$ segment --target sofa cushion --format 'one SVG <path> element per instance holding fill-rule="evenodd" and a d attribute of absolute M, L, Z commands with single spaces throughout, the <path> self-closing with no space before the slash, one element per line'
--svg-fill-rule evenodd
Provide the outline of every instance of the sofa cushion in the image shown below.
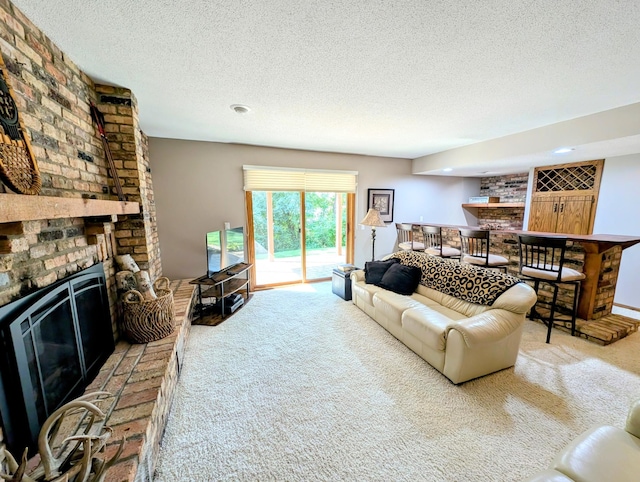
<path fill-rule="evenodd" d="M 465 315 L 466 317 L 470 317 L 493 308 L 491 306 L 476 304 L 448 295 L 436 290 L 428 288 L 421 284 L 419 284 L 414 295 L 416 294 L 428 299 L 438 304 Z M 523 285 L 528 286 L 527 284 L 521 283 Z M 495 303 L 499 302 L 499 299 L 495 302 Z"/>
<path fill-rule="evenodd" d="M 411 295 L 417 287 L 421 278 L 421 272 L 420 268 L 397 263 L 390 266 L 383 276 L 378 286 L 402 295 Z"/>
<path fill-rule="evenodd" d="M 400 260 L 396 258 L 391 258 L 384 261 L 377 261 L 365 262 L 365 283 L 370 284 L 378 285 L 389 268 L 394 264 L 400 263 Z"/>
<path fill-rule="evenodd" d="M 408 332 L 433 349 L 441 351 L 445 350 L 446 346 L 446 337 L 449 327 L 453 325 L 459 320 L 466 318 L 461 314 L 443 307 L 416 306 L 408 309 L 402 315 L 402 327 Z"/>
<path fill-rule="evenodd" d="M 411 297 L 401 295 L 379 288 L 379 290 L 373 297 L 373 304 L 376 308 L 376 312 L 382 315 L 399 326 L 401 325 L 401 318 L 404 311 L 410 308 L 421 307 L 421 303 Z"/>
<path fill-rule="evenodd" d="M 383 291 L 383 288 L 378 287 L 378 286 L 361 282 L 352 283 L 352 289 L 354 293 L 361 298 L 369 305 L 374 306 L 373 300 L 373 296 L 378 292 Z"/>
<path fill-rule="evenodd" d="M 424 294 L 423 290 L 428 290 L 424 287 L 422 285 L 418 285 L 417 289 L 411 296 L 411 298 L 419 302 L 423 305 L 428 306 L 439 306 L 443 304 L 434 299 Z"/>
<path fill-rule="evenodd" d="M 422 269 L 422 277 L 420 283 L 425 286 L 457 298 L 473 303 L 490 306 L 503 292 L 521 281 L 520 279 L 494 270 L 469 265 L 465 265 L 449 259 L 445 259 L 418 252 L 401 251 L 391 254 L 387 259 L 398 258 L 403 265 L 414 266 Z"/>

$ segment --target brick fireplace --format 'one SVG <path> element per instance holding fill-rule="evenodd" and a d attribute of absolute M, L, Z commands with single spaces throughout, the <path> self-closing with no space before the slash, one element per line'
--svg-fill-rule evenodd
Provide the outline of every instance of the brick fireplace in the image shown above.
<path fill-rule="evenodd" d="M 0 412 L 5 440 L 11 452 L 18 454 L 27 446 L 34 452 L 42 424 L 56 409 L 67 401 L 82 395 L 87 385 L 97 374 L 114 349 L 103 266 L 99 263 L 7 305 L 0 307 L 0 328 L 2 348 L 0 352 Z"/>
<path fill-rule="evenodd" d="M 149 271 L 152 280 L 162 275 L 147 137 L 139 127 L 137 101 L 133 93 L 125 88 L 97 84 L 83 72 L 36 26 L 8 0 L 0 0 L 0 51 L 6 64 L 9 81 L 15 93 L 15 101 L 26 128 L 42 178 L 42 189 L 38 196 L 19 195 L 0 182 L 0 306 L 4 306 L 101 262 L 104 269 L 109 311 L 114 341 L 119 339 L 114 258 L 115 254 L 131 254 L 141 268 Z M 181 331 L 164 344 L 173 348 L 161 357 L 152 353 L 163 350 L 132 347 L 121 340 L 117 345 L 115 358 L 137 356 L 129 374 L 134 381 L 137 363 L 162 358 L 167 376 L 172 381 L 177 371 L 168 367 L 179 351 L 174 344 L 184 343 L 184 335 Z M 125 202 L 117 201 L 104 150 L 90 115 L 92 101 L 104 115 L 108 142 L 123 189 Z M 122 374 L 107 370 L 112 386 L 116 387 L 119 394 L 136 392 L 136 387 L 127 389 Z M 165 381 L 155 380 L 163 393 L 156 398 L 170 400 Z M 186 287 L 182 296 L 184 307 L 188 306 L 191 291 Z M 115 363 L 119 366 L 124 362 L 109 360 L 106 369 Z M 166 419 L 168 405 L 158 412 Z M 157 428 L 149 428 L 149 433 L 159 432 Z M 122 406 L 115 397 L 113 406 Z M 2 440 L 2 424 L 0 420 L 0 444 Z M 188 316 L 183 312 L 181 322 Z"/>

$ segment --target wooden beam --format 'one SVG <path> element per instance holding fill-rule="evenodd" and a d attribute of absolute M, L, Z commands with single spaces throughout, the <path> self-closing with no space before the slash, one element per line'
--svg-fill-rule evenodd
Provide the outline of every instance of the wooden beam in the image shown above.
<path fill-rule="evenodd" d="M 462 207 L 466 209 L 473 208 L 525 208 L 525 202 L 503 202 L 501 203 L 463 203 Z"/>
<path fill-rule="evenodd" d="M 355 228 L 356 224 L 355 211 L 355 193 L 347 193 L 347 225 L 346 248 L 346 263 L 354 264 L 355 242 Z"/>
<path fill-rule="evenodd" d="M 247 229 L 247 255 L 248 261 L 252 266 L 250 270 L 250 278 L 251 286 L 256 287 L 256 269 L 255 246 L 255 237 L 254 228 L 253 209 L 252 192 L 246 190 L 245 195 L 246 225 Z"/>
<path fill-rule="evenodd" d="M 136 202 L 132 202 L 77 198 L 69 198 L 46 196 L 36 196 L 0 193 L 0 223 L 6 223 L 47 219 L 69 218 L 114 215 L 136 214 L 140 212 L 140 205 Z"/>

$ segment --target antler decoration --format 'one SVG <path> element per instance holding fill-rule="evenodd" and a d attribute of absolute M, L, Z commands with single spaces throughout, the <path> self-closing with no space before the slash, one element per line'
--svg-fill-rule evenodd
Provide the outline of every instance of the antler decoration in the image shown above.
<path fill-rule="evenodd" d="M 26 469 L 27 461 L 27 455 L 28 449 L 25 448 L 20 465 L 18 465 L 14 457 L 7 451 L 3 448 L 3 457 L 9 469 L 13 474 L 13 475 L 0 474 L 1 478 L 10 482 L 33 482 L 33 479 L 29 478 L 24 475 Z"/>
<path fill-rule="evenodd" d="M 107 469 L 114 464 L 123 451 L 124 441 L 120 439 L 117 453 L 110 459 L 105 461 L 99 457 L 112 433 L 112 428 L 104 426 L 105 414 L 94 404 L 106 396 L 110 396 L 109 392 L 95 392 L 75 399 L 61 407 L 49 416 L 43 425 L 38 438 L 38 450 L 40 457 L 40 463 L 30 474 L 26 475 L 27 459 L 27 448 L 23 453 L 21 464 L 17 463 L 14 457 L 4 448 L 0 453 L 0 464 L 5 463 L 8 474 L 0 473 L 0 478 L 12 482 L 103 482 Z M 68 430 L 69 436 L 58 435 L 63 430 Z"/>

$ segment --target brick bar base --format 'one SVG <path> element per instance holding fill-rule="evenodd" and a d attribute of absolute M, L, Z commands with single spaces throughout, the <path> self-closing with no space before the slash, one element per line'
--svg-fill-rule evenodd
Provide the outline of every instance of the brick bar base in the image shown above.
<path fill-rule="evenodd" d="M 616 314 L 611 313 L 595 320 L 584 320 L 577 317 L 575 335 L 601 345 L 608 345 L 638 331 L 640 327 L 640 321 L 632 318 Z M 570 316 L 566 315 L 557 319 L 554 323 L 554 329 L 558 329 L 570 333 L 571 329 Z M 538 305 L 536 309 L 542 316 L 549 317 L 549 310 Z M 534 321 L 542 323 L 537 317 Z"/>
<path fill-rule="evenodd" d="M 107 417 L 105 424 L 114 430 L 104 458 L 109 459 L 117 450 L 119 440 L 125 439 L 124 451 L 115 465 L 110 468 L 106 475 L 105 482 L 151 482 L 161 439 L 171 406 L 191 325 L 191 314 L 195 287 L 185 280 L 172 282 L 176 315 L 176 327 L 174 333 L 163 339 L 145 344 L 132 344 L 120 340 L 116 348 L 86 392 L 102 390 L 112 393 L 113 399 L 106 409 Z"/>

